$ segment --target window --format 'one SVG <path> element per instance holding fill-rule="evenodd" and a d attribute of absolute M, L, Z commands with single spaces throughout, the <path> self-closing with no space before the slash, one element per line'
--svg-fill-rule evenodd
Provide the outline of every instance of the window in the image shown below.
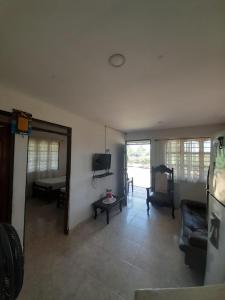
<path fill-rule="evenodd" d="M 50 169 L 53 170 L 58 170 L 59 154 L 59 143 L 57 142 L 51 142 L 49 145 L 49 161 Z"/>
<path fill-rule="evenodd" d="M 166 160 L 165 158 L 166 163 L 170 168 L 174 168 L 174 174 L 176 179 L 186 180 L 191 181 L 206 181 L 207 173 L 210 162 L 210 157 L 211 143 L 210 139 L 200 138 L 199 139 L 175 140 L 171 140 L 167 141 L 166 146 Z"/>
<path fill-rule="evenodd" d="M 46 171 L 48 168 L 48 142 L 46 141 L 40 141 L 37 146 L 37 161 L 38 171 Z"/>
<path fill-rule="evenodd" d="M 51 170 L 58 170 L 59 156 L 59 142 L 55 141 L 38 140 L 30 138 L 29 140 L 28 151 L 28 172 L 41 172 Z"/>
<path fill-rule="evenodd" d="M 33 172 L 37 169 L 36 168 L 37 154 L 36 156 L 37 148 L 36 141 L 31 139 L 29 139 L 28 150 L 28 172 Z"/>

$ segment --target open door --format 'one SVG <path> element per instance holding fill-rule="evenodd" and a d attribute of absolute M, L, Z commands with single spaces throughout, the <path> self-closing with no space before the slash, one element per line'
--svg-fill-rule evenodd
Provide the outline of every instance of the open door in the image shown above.
<path fill-rule="evenodd" d="M 133 185 L 137 187 L 144 188 L 148 188 L 151 184 L 151 162 L 150 153 L 151 147 L 150 140 L 139 140 L 137 141 L 127 141 L 126 144 L 126 169 L 125 169 L 127 176 L 127 178 L 131 179 L 132 177 L 133 181 Z M 128 192 L 128 187 L 127 189 L 127 194 Z"/>
<path fill-rule="evenodd" d="M 12 179 L 13 159 L 13 138 L 10 132 L 10 126 L 7 124 L 2 124 L 2 126 L 0 122 L 0 223 L 4 222 L 5 223 L 11 223 L 12 201 Z"/>
<path fill-rule="evenodd" d="M 29 137 L 28 148 L 27 178 L 26 191 L 25 225 L 26 229 L 26 237 L 29 243 L 31 239 L 29 233 L 30 233 L 29 229 L 33 227 L 35 228 L 36 232 L 41 231 L 41 226 L 51 228 L 50 223 L 59 234 L 63 228 L 65 234 L 69 234 L 69 207 L 70 185 L 71 153 L 71 135 L 72 129 L 65 126 L 47 122 L 42 120 L 32 119 L 32 132 Z"/>

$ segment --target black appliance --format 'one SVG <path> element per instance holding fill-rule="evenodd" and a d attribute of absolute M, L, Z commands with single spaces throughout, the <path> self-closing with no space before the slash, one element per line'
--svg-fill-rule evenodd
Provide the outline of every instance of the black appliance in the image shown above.
<path fill-rule="evenodd" d="M 109 170 L 111 166 L 111 154 L 99 154 L 95 153 L 97 154 L 93 154 L 92 163 L 92 171 Z"/>

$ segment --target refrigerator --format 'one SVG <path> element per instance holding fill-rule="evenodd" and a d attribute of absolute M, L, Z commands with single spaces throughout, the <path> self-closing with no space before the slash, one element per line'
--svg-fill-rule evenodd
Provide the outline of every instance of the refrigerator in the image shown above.
<path fill-rule="evenodd" d="M 225 283 L 225 131 L 220 133 L 213 139 L 211 147 L 211 159 L 207 183 L 208 216 L 208 236 L 207 255 L 207 259 L 205 277 L 205 284 L 208 285 L 210 284 Z"/>

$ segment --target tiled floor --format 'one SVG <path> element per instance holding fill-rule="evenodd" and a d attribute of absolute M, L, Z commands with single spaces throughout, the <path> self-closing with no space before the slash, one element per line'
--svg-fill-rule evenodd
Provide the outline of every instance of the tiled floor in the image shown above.
<path fill-rule="evenodd" d="M 115 209 L 109 225 L 105 225 L 105 215 L 101 215 L 97 220 L 90 220 L 66 236 L 62 235 L 62 211 L 56 209 L 55 205 L 41 205 L 36 202 L 27 206 L 29 211 L 26 229 L 26 245 L 25 282 L 19 300 L 51 299 L 100 300 L 125 300 L 133 299 L 134 290 L 138 288 L 190 286 L 201 284 L 201 278 L 193 273 L 184 263 L 183 253 L 178 249 L 179 215 L 176 211 L 176 219 L 172 220 L 169 209 L 152 209 L 149 218 L 146 213 L 145 196 L 145 189 L 135 189 L 134 196 L 129 197 L 128 205 L 121 214 Z"/>

